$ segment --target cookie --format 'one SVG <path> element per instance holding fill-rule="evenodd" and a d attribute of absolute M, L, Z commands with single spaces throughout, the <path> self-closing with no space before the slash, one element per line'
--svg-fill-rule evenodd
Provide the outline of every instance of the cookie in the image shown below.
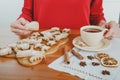
<path fill-rule="evenodd" d="M 70 29 L 65 28 L 65 29 L 62 30 L 56 27 L 40 32 L 33 32 L 28 38 L 20 40 L 17 43 L 17 49 L 15 49 L 15 50 L 17 54 L 16 53 L 16 57 L 18 61 L 18 62 L 24 66 L 32 66 L 40 63 L 45 56 L 49 54 L 51 54 L 55 52 L 59 49 L 59 47 L 68 42 L 69 38 L 68 37 L 70 34 Z"/>
<path fill-rule="evenodd" d="M 61 30 L 60 28 L 56 27 L 50 28 L 52 29 L 45 30 L 41 32 L 35 32 L 34 31 L 38 30 L 39 25 L 38 24 L 38 23 L 34 21 L 34 22 L 29 23 L 25 25 L 28 29 L 28 30 L 32 30 L 33 32 L 29 37 L 26 37 L 28 38 L 18 40 L 15 44 L 8 45 L 8 46 L 4 48 L 0 48 L 0 56 L 3 57 L 12 57 L 14 54 L 14 56 L 17 60 L 18 62 L 24 66 L 33 66 L 38 64 L 44 59 L 46 55 L 54 53 L 64 44 L 68 42 L 69 38 L 68 38 L 70 34 L 70 29 L 68 29 L 66 28 Z"/>
<path fill-rule="evenodd" d="M 34 31 L 38 31 L 39 29 L 39 23 L 37 21 L 33 21 L 31 22 L 26 24 L 25 27 L 29 30 Z"/>
<path fill-rule="evenodd" d="M 42 58 L 39 59 L 32 62 L 30 62 L 29 57 L 25 57 L 21 58 L 17 58 L 18 63 L 19 63 L 24 66 L 28 66 L 26 67 L 30 66 L 33 66 L 39 64 L 42 60 Z"/>
<path fill-rule="evenodd" d="M 14 58 L 15 57 L 15 53 L 11 47 L 3 47 L 5 48 L 1 48 L 0 51 L 0 57 L 7 57 Z"/>

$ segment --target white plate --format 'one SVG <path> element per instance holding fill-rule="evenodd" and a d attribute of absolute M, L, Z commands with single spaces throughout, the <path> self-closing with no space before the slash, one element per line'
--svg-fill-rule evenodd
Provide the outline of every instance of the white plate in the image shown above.
<path fill-rule="evenodd" d="M 78 48 L 79 49 L 85 50 L 88 51 L 100 51 L 108 49 L 111 45 L 109 40 L 105 39 L 102 40 L 101 44 L 95 47 L 85 46 L 81 46 L 76 43 L 79 42 L 79 41 L 83 43 L 84 44 L 80 36 L 79 36 L 75 38 L 74 38 L 72 42 L 74 46 Z"/>

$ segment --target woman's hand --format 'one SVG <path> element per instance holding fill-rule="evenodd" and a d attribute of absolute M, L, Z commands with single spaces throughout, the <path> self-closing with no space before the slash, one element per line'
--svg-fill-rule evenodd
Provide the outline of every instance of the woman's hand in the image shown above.
<path fill-rule="evenodd" d="M 107 33 L 105 34 L 105 38 L 106 38 L 110 40 L 112 40 L 112 39 L 120 36 L 120 25 L 114 21 L 111 21 L 107 23 L 103 20 L 102 19 L 98 25 L 104 27 L 108 29 Z"/>
<path fill-rule="evenodd" d="M 105 28 L 109 29 L 108 30 L 108 31 L 105 35 L 106 38 L 110 40 L 112 39 L 120 36 L 120 25 L 118 24 L 114 21 L 109 21 L 111 22 L 106 23 Z"/>
<path fill-rule="evenodd" d="M 27 29 L 25 26 L 25 25 L 30 22 L 26 20 L 27 19 L 21 18 L 17 20 L 11 24 L 11 31 L 15 33 L 17 35 L 21 37 L 26 37 L 31 34 L 32 31 L 28 30 Z"/>

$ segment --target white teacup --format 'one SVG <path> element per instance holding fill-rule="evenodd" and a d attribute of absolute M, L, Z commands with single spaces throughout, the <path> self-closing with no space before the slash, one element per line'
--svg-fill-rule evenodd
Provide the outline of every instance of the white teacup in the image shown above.
<path fill-rule="evenodd" d="M 102 41 L 103 38 L 104 40 L 104 34 L 107 29 L 104 28 L 99 26 L 89 25 L 87 26 L 83 26 L 80 30 L 81 38 L 88 46 L 95 47 L 100 45 Z"/>

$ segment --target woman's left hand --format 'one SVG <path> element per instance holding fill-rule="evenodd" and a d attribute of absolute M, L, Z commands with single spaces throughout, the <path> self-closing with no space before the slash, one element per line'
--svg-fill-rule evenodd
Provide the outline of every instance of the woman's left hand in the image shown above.
<path fill-rule="evenodd" d="M 105 28 L 109 29 L 108 30 L 108 31 L 105 35 L 106 38 L 110 40 L 112 40 L 112 39 L 120 36 L 120 29 L 119 24 L 114 21 L 109 21 L 111 22 L 106 23 Z"/>

